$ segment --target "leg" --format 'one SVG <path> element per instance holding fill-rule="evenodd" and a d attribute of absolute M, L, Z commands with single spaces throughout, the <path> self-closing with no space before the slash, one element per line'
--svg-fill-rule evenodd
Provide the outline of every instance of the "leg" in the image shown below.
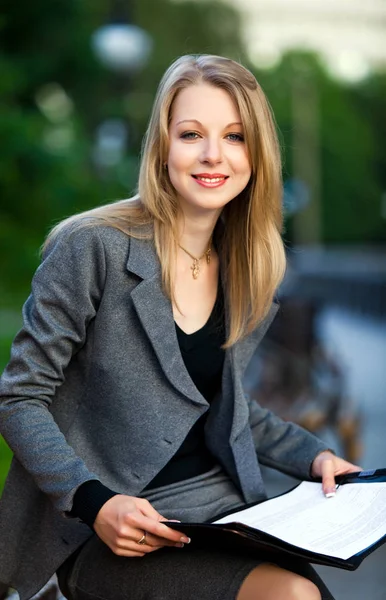
<path fill-rule="evenodd" d="M 127 600 L 131 598 L 138 600 L 209 600 L 216 598 L 223 600 L 235 600 L 241 584 L 249 573 L 260 561 L 256 559 L 230 554 L 217 553 L 212 550 L 177 548 L 166 549 L 152 553 L 142 558 L 126 558 L 117 556 L 96 536 L 92 536 L 70 562 L 70 567 L 59 568 L 58 577 L 62 592 L 68 600 Z"/>
<path fill-rule="evenodd" d="M 143 558 L 125 558 L 114 555 L 96 536 L 92 536 L 75 557 L 69 569 L 60 569 L 58 575 L 62 591 L 68 600 L 126 600 L 131 597 L 140 600 L 182 600 L 212 600 L 216 598 L 223 600 L 334 600 L 321 580 L 309 564 L 302 561 L 288 561 L 281 567 L 269 564 L 251 556 L 229 553 L 224 553 L 199 548 L 167 549 L 152 553 Z"/>
<path fill-rule="evenodd" d="M 323 600 L 318 588 L 313 582 L 302 576 L 272 564 L 262 564 L 251 571 L 244 581 L 237 596 L 237 600 Z"/>

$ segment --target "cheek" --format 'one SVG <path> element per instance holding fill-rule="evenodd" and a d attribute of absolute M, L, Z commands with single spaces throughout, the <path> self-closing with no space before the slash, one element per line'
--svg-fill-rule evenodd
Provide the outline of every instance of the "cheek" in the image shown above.
<path fill-rule="evenodd" d="M 237 180 L 239 185 L 242 190 L 247 186 L 252 174 L 252 170 L 248 159 L 245 155 L 239 158 L 236 165 L 234 162 L 234 167 L 235 171 L 238 176 Z"/>
<path fill-rule="evenodd" d="M 169 170 L 183 171 L 187 169 L 191 166 L 193 158 L 193 148 L 188 146 L 180 145 L 176 144 L 172 144 L 169 149 L 168 160 Z"/>
<path fill-rule="evenodd" d="M 233 154 L 230 158 L 234 171 L 241 175 L 245 175 L 249 177 L 251 173 L 251 167 L 248 155 L 248 153 L 244 150 L 239 149 L 239 151 L 233 153 Z"/>
<path fill-rule="evenodd" d="M 243 184 L 243 185 L 247 185 L 252 173 L 251 166 L 250 168 L 249 162 L 244 160 L 239 162 L 235 170 L 240 180 Z"/>
<path fill-rule="evenodd" d="M 170 181 L 172 185 L 177 192 L 181 192 L 184 186 L 184 176 L 188 170 L 188 166 L 189 162 L 186 158 L 185 152 L 180 152 L 175 146 L 170 148 L 168 155 L 168 173 Z"/>

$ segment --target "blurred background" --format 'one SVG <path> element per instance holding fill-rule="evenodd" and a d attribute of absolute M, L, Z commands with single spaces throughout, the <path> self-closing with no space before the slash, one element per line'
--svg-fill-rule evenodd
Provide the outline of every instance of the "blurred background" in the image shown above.
<path fill-rule="evenodd" d="M 324 437 L 343 455 L 366 468 L 385 466 L 386 386 L 386 76 L 386 0 L 146 0 L 36 0 L 32 2 L 0 1 L 0 371 L 8 360 L 11 341 L 21 322 L 20 309 L 28 294 L 32 275 L 39 262 L 39 249 L 50 228 L 65 216 L 135 193 L 141 143 L 158 83 L 166 67 L 179 55 L 187 53 L 216 53 L 237 59 L 253 71 L 268 96 L 276 117 L 283 154 L 285 238 L 289 264 L 287 276 L 278 294 L 282 308 L 279 317 L 251 362 L 244 382 L 251 397 Z M 358 599 L 370 593 L 373 600 L 386 599 L 385 550 L 381 548 L 354 573 L 320 569 L 338 598 Z M 265 479 L 272 495 L 293 483 L 268 471 Z M 10 452 L 0 437 L 0 491 L 10 462 Z"/>

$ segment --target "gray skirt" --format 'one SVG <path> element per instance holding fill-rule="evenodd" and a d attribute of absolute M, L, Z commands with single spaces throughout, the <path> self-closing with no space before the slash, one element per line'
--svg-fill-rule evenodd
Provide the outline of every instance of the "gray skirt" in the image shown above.
<path fill-rule="evenodd" d="M 68 600 L 182 600 L 235 600 L 245 577 L 263 561 L 255 557 L 228 552 L 215 552 L 193 547 L 161 549 L 142 558 L 125 558 L 117 556 L 94 534 L 80 550 L 59 569 L 58 576 L 60 587 Z M 143 494 L 162 515 L 169 519 L 176 519 L 187 522 L 202 522 L 212 519 L 222 512 L 242 507 L 244 503 L 242 496 L 226 474 L 217 466 L 205 474 L 174 484 L 152 490 Z M 335 600 L 316 573 L 308 563 L 286 560 L 281 566 L 298 573 L 311 580 L 320 588 L 323 600 Z"/>

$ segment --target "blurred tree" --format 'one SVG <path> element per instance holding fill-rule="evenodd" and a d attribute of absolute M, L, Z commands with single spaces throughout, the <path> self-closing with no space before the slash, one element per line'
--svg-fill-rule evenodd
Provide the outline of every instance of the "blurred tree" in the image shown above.
<path fill-rule="evenodd" d="M 285 153 L 284 178 L 289 179 L 294 176 L 293 159 L 295 138 L 292 101 L 294 81 L 300 77 L 306 81 L 303 89 L 307 90 L 307 78 L 312 79 L 317 95 L 317 121 L 320 165 L 321 223 L 322 239 L 323 243 L 359 243 L 386 242 L 386 227 L 381 215 L 381 197 L 386 189 L 386 169 L 384 147 L 386 136 L 386 117 L 384 109 L 386 98 L 386 75 L 375 76 L 356 85 L 345 85 L 330 78 L 315 55 L 302 52 L 291 52 L 284 56 L 280 64 L 272 70 L 256 72 L 257 77 L 271 101 L 278 125 Z M 293 217 L 288 219 L 287 241 L 293 241 Z M 303 100 L 304 110 L 313 99 L 305 92 Z"/>
<path fill-rule="evenodd" d="M 323 217 L 326 242 L 347 242 L 366 243 L 386 241 L 386 231 L 382 232 L 380 228 L 380 201 L 382 189 L 382 183 L 376 168 L 377 158 L 376 142 L 377 132 L 371 126 L 370 114 L 359 110 L 358 99 L 362 85 L 365 88 L 369 83 L 364 83 L 357 87 L 341 86 L 337 83 L 324 78 L 321 91 L 322 131 L 323 205 L 324 211 Z"/>
<path fill-rule="evenodd" d="M 154 50 L 148 66 L 142 73 L 132 76 L 114 74 L 101 66 L 93 54 L 90 41 L 94 31 L 109 21 L 114 11 L 113 0 L 95 0 L 88 2 L 73 0 L 36 0 L 22 6 L 10 0 L 2 0 L 0 11 L 0 67 L 2 75 L 0 79 L 0 260 L 0 296 L 2 305 L 18 305 L 25 296 L 32 273 L 38 263 L 38 249 L 47 231 L 55 222 L 68 215 L 116 198 L 127 196 L 135 187 L 140 145 L 150 111 L 156 86 L 166 66 L 178 55 L 189 52 L 211 52 L 243 58 L 239 19 L 236 11 L 218 2 L 177 4 L 166 0 L 137 0 L 125 3 L 128 17 L 153 36 Z M 120 118 L 129 122 L 129 146 L 123 161 L 108 173 L 98 172 L 92 159 L 96 128 L 107 118 Z"/>
<path fill-rule="evenodd" d="M 357 110 L 363 121 L 365 121 L 371 129 L 371 134 L 373 142 L 373 170 L 377 185 L 377 205 L 376 212 L 381 217 L 378 221 L 373 237 L 375 241 L 386 241 L 385 201 L 386 189 L 386 155 L 385 151 L 386 133 L 386 73 L 378 73 L 371 76 L 365 85 L 358 86 L 355 92 L 353 99 Z M 378 189 L 381 192 L 378 197 Z"/>
<path fill-rule="evenodd" d="M 98 188 L 89 167 L 90 144 L 87 133 L 87 112 L 83 117 L 81 102 L 87 94 L 91 105 L 90 92 L 94 93 L 101 72 L 91 53 L 89 39 L 94 25 L 91 11 L 86 9 L 84 3 L 68 0 L 58 0 L 53 3 L 41 0 L 21 6 L 7 0 L 2 1 L 1 29 L 0 134 L 2 141 L 0 152 L 0 286 L 3 304 L 13 302 L 17 293 L 25 294 L 25 288 L 38 259 L 38 248 L 48 227 L 60 217 L 98 202 Z M 46 114 L 38 108 L 38 96 L 47 84 L 55 84 L 66 100 L 69 110 L 60 110 L 60 106 Z M 45 100 L 55 102 L 55 96 Z"/>
<path fill-rule="evenodd" d="M 228 5 L 217 1 L 176 3 L 166 0 L 136 0 L 127 4 L 127 16 L 149 33 L 154 41 L 154 50 L 148 65 L 142 72 L 131 76 L 113 74 L 99 64 L 93 54 L 90 42 L 93 32 L 111 19 L 113 4 L 112 0 L 97 0 L 81 3 L 76 0 L 39 0 L 22 7 L 9 0 L 2 0 L 0 22 L 1 39 L 0 66 L 2 74 L 0 82 L 0 283 L 1 303 L 11 305 L 24 299 L 31 274 L 38 263 L 38 248 L 48 228 L 64 216 L 131 193 L 135 185 L 141 139 L 149 116 L 156 86 L 166 66 L 179 54 L 194 52 L 225 54 L 247 63 L 241 39 L 241 24 L 239 14 Z M 323 242 L 368 242 L 385 240 L 385 227 L 381 215 L 381 195 L 386 190 L 384 144 L 386 132 L 384 104 L 386 92 L 385 76 L 375 77 L 355 87 L 343 86 L 329 79 L 315 56 L 301 54 L 301 64 L 306 63 L 317 85 L 319 105 Z M 293 175 L 293 112 L 291 106 L 293 82 L 299 75 L 299 53 L 290 53 L 275 70 L 256 73 L 273 105 L 286 152 L 285 179 Z M 129 124 L 129 142 L 124 161 L 108 173 L 99 173 L 92 160 L 95 133 L 99 124 L 111 117 L 124 119 Z M 287 236 L 291 238 L 291 218 Z"/>

